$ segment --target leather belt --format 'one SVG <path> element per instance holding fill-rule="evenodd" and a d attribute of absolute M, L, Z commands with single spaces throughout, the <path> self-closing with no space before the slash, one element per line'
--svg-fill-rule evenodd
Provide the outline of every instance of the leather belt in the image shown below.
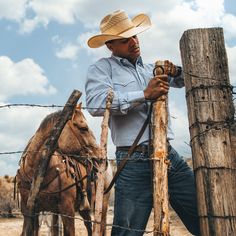
<path fill-rule="evenodd" d="M 134 152 L 140 152 L 146 154 L 144 153 L 148 153 L 148 145 L 140 144 L 141 145 L 137 145 L 134 150 Z M 128 151 L 130 148 L 130 146 L 117 146 L 116 149 L 116 151 Z M 168 150 L 169 152 L 171 148 L 171 144 L 170 146 L 169 141 L 167 141 Z M 154 152 L 153 151 L 153 145 L 151 145 L 150 148 L 150 153 Z"/>
<path fill-rule="evenodd" d="M 137 145 L 134 150 L 134 152 L 136 152 L 147 153 L 148 151 L 148 145 L 141 144 L 143 145 Z M 130 148 L 130 146 L 119 146 L 115 148 L 117 149 L 115 150 L 120 151 L 128 151 Z M 150 152 L 151 151 L 153 150 L 152 145 L 150 148 Z"/>

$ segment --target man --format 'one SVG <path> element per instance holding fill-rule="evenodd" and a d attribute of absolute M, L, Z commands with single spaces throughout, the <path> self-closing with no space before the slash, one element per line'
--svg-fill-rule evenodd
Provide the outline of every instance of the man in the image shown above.
<path fill-rule="evenodd" d="M 117 164 L 126 156 L 130 147 L 133 143 L 147 117 L 150 106 L 150 100 L 155 100 L 161 96 L 168 93 L 169 86 L 178 87 L 183 87 L 184 85 L 181 73 L 171 62 L 165 60 L 165 65 L 169 70 L 169 76 L 165 75 L 157 76 L 153 77 L 154 64 L 144 64 L 141 60 L 138 34 L 148 29 L 151 25 L 149 17 L 144 14 L 139 14 L 131 20 L 124 11 L 119 10 L 103 18 L 100 25 L 101 33 L 89 39 L 88 42 L 89 47 L 96 48 L 105 45 L 112 53 L 111 57 L 101 59 L 89 67 L 87 76 L 86 89 L 86 96 L 87 105 L 91 114 L 95 116 L 99 116 L 103 115 L 107 95 L 109 90 L 112 89 L 114 94 L 109 124 L 112 138 L 114 144 L 117 148 L 116 152 Z M 116 182 L 115 187 L 114 225 L 112 231 L 112 236 L 131 235 L 143 235 L 152 207 L 152 184 L 151 167 L 148 154 L 149 136 L 149 127 L 147 127 L 142 136 L 130 159 L 122 170 Z M 168 151 L 168 157 L 171 163 L 168 175 L 170 200 L 172 206 L 178 214 L 189 231 L 195 235 L 199 235 L 199 223 L 197 213 L 196 195 L 193 172 L 173 148 L 170 145 Z M 171 133 L 170 131 L 167 138 L 171 139 Z"/>

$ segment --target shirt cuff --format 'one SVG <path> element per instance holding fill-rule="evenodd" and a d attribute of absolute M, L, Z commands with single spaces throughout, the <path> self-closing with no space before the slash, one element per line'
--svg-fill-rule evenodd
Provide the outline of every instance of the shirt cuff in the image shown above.
<path fill-rule="evenodd" d="M 131 91 L 133 92 L 128 92 L 128 101 L 131 102 L 140 102 L 145 100 L 144 91 Z"/>

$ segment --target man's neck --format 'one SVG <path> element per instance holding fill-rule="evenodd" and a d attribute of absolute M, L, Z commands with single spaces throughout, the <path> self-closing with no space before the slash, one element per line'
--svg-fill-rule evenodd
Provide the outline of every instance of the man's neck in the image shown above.
<path fill-rule="evenodd" d="M 121 56 L 112 54 L 113 56 L 121 58 L 126 59 L 132 64 L 135 66 L 136 64 L 136 62 L 138 58 L 133 59 Z"/>

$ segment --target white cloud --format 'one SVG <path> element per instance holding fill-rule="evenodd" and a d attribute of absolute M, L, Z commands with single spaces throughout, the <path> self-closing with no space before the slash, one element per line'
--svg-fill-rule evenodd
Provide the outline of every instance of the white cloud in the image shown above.
<path fill-rule="evenodd" d="M 56 55 L 58 58 L 65 59 L 75 60 L 77 57 L 78 52 L 79 50 L 79 46 L 74 44 L 69 43 L 56 52 Z"/>
<path fill-rule="evenodd" d="M 227 50 L 228 61 L 229 71 L 229 75 L 231 84 L 236 84 L 236 66 L 235 68 L 236 62 L 236 46 L 232 47 L 228 47 L 226 48 Z"/>
<path fill-rule="evenodd" d="M 205 23 L 213 25 L 216 23 L 220 23 L 222 17 L 224 13 L 224 0 L 208 0 L 207 3 L 203 0 L 195 0 L 196 8 L 197 8 L 196 13 L 198 13 L 199 17 L 200 20 L 200 18 L 204 19 Z"/>
<path fill-rule="evenodd" d="M 99 58 L 104 57 L 108 57 L 110 55 L 110 51 L 104 46 L 96 49 L 90 48 L 88 47 L 87 42 L 89 38 L 96 34 L 94 30 L 93 32 L 89 32 L 81 34 L 78 36 L 77 41 L 78 45 L 80 45 L 80 49 L 82 49 L 86 50 L 88 54 L 92 56 L 93 60 L 94 61 L 95 61 Z"/>
<path fill-rule="evenodd" d="M 40 19 L 47 19 L 48 21 L 52 20 L 56 21 L 60 23 L 67 24 L 73 23 L 75 22 L 75 18 L 76 12 L 79 6 L 80 0 L 62 0 L 58 1 L 52 0 L 47 0 L 47 2 L 44 1 L 46 0 L 34 0 L 30 1 L 29 6 L 35 13 Z"/>
<path fill-rule="evenodd" d="M 100 0 L 98 5 L 96 0 L 81 0 L 79 3 L 79 7 L 77 10 L 77 17 L 85 26 L 89 28 L 94 28 L 95 26 L 98 30 L 98 25 L 101 19 L 107 14 L 116 10 L 121 9 L 125 10 L 125 11 L 129 12 L 129 14 L 133 16 L 140 12 L 147 13 L 156 12 L 153 14 L 155 14 L 160 11 L 160 12 L 165 11 L 173 6 L 182 2 L 182 0 L 173 0 L 163 1 L 159 4 L 155 1 L 152 0 L 140 1 L 137 4 L 135 1 L 135 7 L 134 5 L 134 1 L 132 0 L 128 0 L 121 6 L 120 2 L 118 1 L 109 1 L 109 5 L 106 0 Z"/>
<path fill-rule="evenodd" d="M 67 59 L 75 61 L 79 56 L 79 54 L 81 50 L 85 50 L 88 54 L 92 56 L 92 60 L 95 61 L 102 57 L 106 57 L 110 56 L 110 52 L 106 47 L 102 47 L 95 49 L 89 48 L 87 44 L 87 40 L 93 35 L 96 33 L 94 32 L 87 32 L 81 34 L 77 37 L 76 42 L 70 43 L 71 42 L 64 43 L 62 39 L 57 35 L 52 38 L 52 42 L 56 45 L 59 45 L 60 49 L 56 51 L 56 56 L 59 58 L 63 59 Z M 61 45 L 66 44 L 63 46 Z"/>
<path fill-rule="evenodd" d="M 19 22 L 24 16 L 25 18 L 25 13 L 27 6 L 27 4 L 28 0 L 0 0 L 0 19 L 3 18 L 11 20 L 17 21 Z"/>
<path fill-rule="evenodd" d="M 52 85 L 50 85 L 48 80 L 44 73 L 43 69 L 39 65 L 35 63 L 33 59 L 28 58 L 21 61 L 15 63 L 9 58 L 5 56 L 1 56 L 0 59 L 0 101 L 5 101 L 9 98 L 16 95 L 40 94 L 42 95 L 53 94 L 57 91 Z"/>
<path fill-rule="evenodd" d="M 61 24 L 71 24 L 75 23 L 76 19 L 77 12 L 79 8 L 79 6 L 80 0 L 60 0 L 60 2 L 53 0 L 48 0 L 46 3 L 45 0 L 31 0 L 28 5 L 27 11 L 33 11 L 34 15 L 34 16 L 30 18 L 26 17 L 22 20 L 22 23 L 20 27 L 20 31 L 23 33 L 29 33 L 35 29 L 37 27 L 41 25 L 45 27 L 49 24 L 49 22 L 53 21 L 57 22 Z"/>
<path fill-rule="evenodd" d="M 222 19 L 222 23 L 224 30 L 224 32 L 226 39 L 230 40 L 231 39 L 235 39 L 236 37 L 236 16 L 231 14 L 225 14 L 223 18 Z"/>
<path fill-rule="evenodd" d="M 22 22 L 20 28 L 20 33 L 30 33 L 36 28 L 40 26 L 42 26 L 46 28 L 49 22 L 50 21 L 46 18 L 41 18 L 37 16 L 33 17 L 35 18 L 29 19 L 25 18 Z"/>
<path fill-rule="evenodd" d="M 1 145 L 0 148 L 0 152 L 8 152 L 23 151 L 31 136 L 33 136 L 39 125 L 45 116 L 50 113 L 53 112 L 52 109 L 46 108 L 42 108 L 32 107 L 28 108 L 24 107 L 14 107 L 10 108 L 4 108 L 0 109 L 0 116 L 5 118 L 0 120 L 0 141 Z M 0 168 L 0 176 L 6 174 L 14 175 L 16 172 L 18 162 L 20 158 L 21 154 L 14 154 L 10 155 L 0 155 L 0 166 L 3 167 L 5 166 L 7 169 Z M 2 102 L 1 105 L 5 105 Z"/>

